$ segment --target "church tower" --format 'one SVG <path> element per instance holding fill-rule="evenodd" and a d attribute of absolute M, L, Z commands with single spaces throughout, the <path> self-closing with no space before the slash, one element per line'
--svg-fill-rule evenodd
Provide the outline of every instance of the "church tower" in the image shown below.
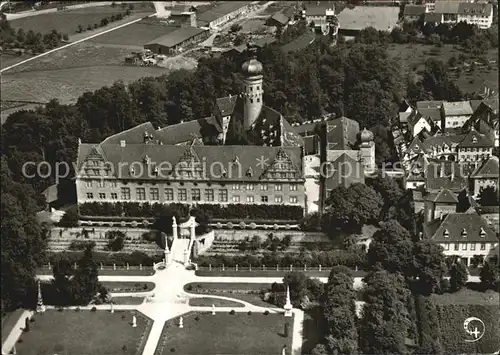
<path fill-rule="evenodd" d="M 243 106 L 244 128 L 248 131 L 259 116 L 261 112 L 263 104 L 263 66 L 257 59 L 256 53 L 257 49 L 256 45 L 248 44 L 247 49 L 249 55 L 248 60 L 243 63 L 242 67 L 242 71 L 245 77 L 244 80 L 244 85 L 243 98 L 244 102 Z"/>
<path fill-rule="evenodd" d="M 364 167 L 365 172 L 371 172 L 375 171 L 376 166 L 375 159 L 375 144 L 373 140 L 374 137 L 372 132 L 364 128 L 361 134 L 361 144 L 360 148 L 361 156 Z"/>

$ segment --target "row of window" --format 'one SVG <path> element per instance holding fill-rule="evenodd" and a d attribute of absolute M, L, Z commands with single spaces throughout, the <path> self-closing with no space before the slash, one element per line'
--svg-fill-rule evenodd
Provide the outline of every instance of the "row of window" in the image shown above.
<path fill-rule="evenodd" d="M 104 188 L 107 186 L 113 188 L 117 188 L 117 181 L 111 180 L 108 181 L 104 180 L 86 180 L 86 188 L 91 188 L 94 186 L 94 182 L 96 183 L 96 187 L 100 188 Z M 244 184 L 246 185 L 232 184 L 232 190 L 255 190 L 255 184 Z M 274 184 L 274 191 L 283 191 L 283 184 Z M 270 185 L 266 184 L 260 184 L 260 191 L 268 191 Z M 289 191 L 298 191 L 298 185 L 296 184 L 289 184 Z"/>
<path fill-rule="evenodd" d="M 460 247 L 460 243 L 455 243 L 453 249 L 453 250 L 457 251 L 461 249 L 461 250 L 468 250 L 468 244 L 469 246 L 470 244 L 470 248 L 469 250 L 473 251 L 476 250 L 476 243 L 461 243 L 461 248 Z M 444 244 L 443 244 L 445 252 L 450 250 L 450 244 L 448 243 Z M 486 243 L 480 243 L 480 250 L 485 250 L 486 248 Z"/>
<path fill-rule="evenodd" d="M 188 201 L 188 193 L 186 188 L 177 189 L 177 199 L 180 201 Z M 228 202 L 228 189 L 218 189 L 218 202 Z M 205 201 L 210 202 L 215 201 L 215 194 L 214 189 L 206 189 L 204 192 Z M 136 199 L 140 201 L 146 201 L 146 192 L 145 188 L 136 188 Z M 191 201 L 201 201 L 201 190 L 196 188 L 191 190 Z M 150 188 L 149 200 L 158 201 L 159 199 L 159 188 Z M 165 194 L 165 201 L 174 201 L 174 188 L 166 188 L 164 192 Z M 131 200 L 131 193 L 130 188 L 121 188 L 121 200 Z M 274 196 L 274 203 L 283 203 L 283 196 Z M 297 196 L 289 196 L 289 203 L 297 203 L 298 199 Z M 232 202 L 241 202 L 239 194 L 232 197 Z M 265 203 L 269 202 L 269 196 L 261 196 L 261 202 Z M 106 193 L 98 193 L 98 199 L 107 199 Z M 246 202 L 255 202 L 254 196 L 246 196 Z M 110 193 L 110 198 L 114 200 L 118 199 L 118 193 Z M 90 192 L 86 194 L 87 199 L 94 199 L 94 194 Z"/>

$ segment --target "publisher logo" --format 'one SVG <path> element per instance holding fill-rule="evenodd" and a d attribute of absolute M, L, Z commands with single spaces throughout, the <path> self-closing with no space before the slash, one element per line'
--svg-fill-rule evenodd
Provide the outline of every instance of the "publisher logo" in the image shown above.
<path fill-rule="evenodd" d="M 483 336 L 485 332 L 485 326 L 482 320 L 476 317 L 470 317 L 464 320 L 463 326 L 466 334 L 465 342 L 470 342 L 470 343 L 479 341 Z"/>

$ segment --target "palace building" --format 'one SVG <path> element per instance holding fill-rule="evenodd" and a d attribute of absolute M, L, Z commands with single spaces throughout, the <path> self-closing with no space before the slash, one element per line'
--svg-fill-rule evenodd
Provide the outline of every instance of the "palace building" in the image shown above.
<path fill-rule="evenodd" d="M 208 117 L 156 129 L 148 122 L 109 137 L 99 144 L 79 143 L 76 173 L 76 184 L 78 203 L 97 202 L 134 202 L 204 204 L 240 204 L 305 206 L 303 140 L 279 112 L 265 105 L 263 101 L 263 66 L 256 58 L 256 48 L 249 45 L 249 59 L 241 66 L 245 77 L 243 92 L 223 98 L 217 99 L 214 113 Z M 250 145 L 225 145 L 228 131 L 237 120 L 243 128 Z"/>

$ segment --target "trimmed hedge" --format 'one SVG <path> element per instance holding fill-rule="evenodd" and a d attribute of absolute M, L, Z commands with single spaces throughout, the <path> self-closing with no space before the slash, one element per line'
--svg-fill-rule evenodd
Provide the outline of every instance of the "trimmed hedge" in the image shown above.
<path fill-rule="evenodd" d="M 444 353 L 448 354 L 473 353 L 492 353 L 496 351 L 500 348 L 500 339 L 497 334 L 500 334 L 500 311 L 497 305 L 462 305 L 437 305 L 435 306 L 439 327 L 439 337 Z M 482 320 L 485 325 L 485 334 L 479 341 L 471 343 L 465 342 L 466 334 L 463 327 L 464 320 L 470 317 L 476 317 Z"/>
<path fill-rule="evenodd" d="M 128 262 L 129 266 L 138 266 L 142 264 L 144 266 L 151 266 L 155 263 L 163 260 L 163 254 L 151 257 L 144 253 L 138 251 L 130 253 L 111 253 L 93 252 L 93 259 L 99 266 L 102 262 L 102 266 L 113 266 L 114 263 L 117 266 L 126 266 Z M 66 259 L 72 263 L 77 262 L 83 256 L 83 252 L 62 252 L 60 253 L 55 253 L 49 256 L 49 262 L 53 264 L 62 259 Z"/>
<path fill-rule="evenodd" d="M 298 267 L 302 267 L 305 265 L 312 267 L 317 267 L 320 265 L 323 267 L 329 267 L 337 265 L 343 265 L 351 268 L 363 266 L 364 262 L 364 254 L 355 253 L 342 250 L 314 252 L 296 255 L 290 253 L 282 254 L 276 254 L 266 253 L 260 256 L 252 255 L 239 255 L 231 256 L 222 254 L 218 254 L 211 256 L 200 255 L 195 261 L 199 266 L 209 266 L 216 267 L 224 265 L 226 267 L 234 267 L 238 265 L 242 267 L 249 266 L 258 267 L 265 265 L 270 268 L 279 265 L 282 267 L 287 267 L 291 265 Z"/>
<path fill-rule="evenodd" d="M 79 205 L 79 212 L 80 216 L 107 216 L 144 218 L 160 216 L 176 210 L 180 215 L 187 216 L 191 208 L 204 213 L 211 219 L 237 219 L 260 220 L 299 220 L 303 218 L 303 208 L 299 206 L 273 205 L 263 205 L 231 204 L 226 205 L 208 204 L 204 204 L 192 205 L 176 203 L 168 204 L 155 203 L 119 202 L 115 203 L 103 202 L 88 202 Z"/>

